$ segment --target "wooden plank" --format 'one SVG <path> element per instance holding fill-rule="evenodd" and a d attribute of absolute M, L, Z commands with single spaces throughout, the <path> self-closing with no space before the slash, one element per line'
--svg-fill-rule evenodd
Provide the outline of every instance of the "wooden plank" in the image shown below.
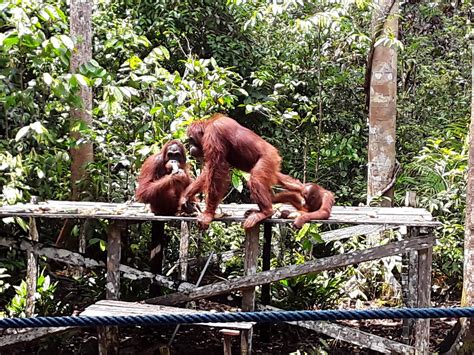
<path fill-rule="evenodd" d="M 7 347 L 13 345 L 35 341 L 47 336 L 60 334 L 66 332 L 78 331 L 81 329 L 78 327 L 51 327 L 47 328 L 29 328 L 15 329 L 15 333 L 5 334 L 0 335 L 0 348 Z"/>
<path fill-rule="evenodd" d="M 26 239 L 21 238 L 16 240 L 0 236 L 0 245 L 30 252 L 38 256 L 42 256 L 73 266 L 82 266 L 90 268 L 98 267 L 104 268 L 107 266 L 101 261 L 97 261 L 93 259 L 85 257 L 81 254 L 64 249 L 46 246 L 37 242 L 31 242 Z M 194 285 L 186 282 L 177 282 L 167 277 L 160 275 L 155 275 L 150 272 L 139 270 L 126 265 L 120 264 L 119 269 L 123 277 L 133 280 L 144 279 L 151 279 L 158 284 L 173 290 L 182 291 L 190 289 L 194 287 Z"/>
<path fill-rule="evenodd" d="M 415 348 L 411 346 L 369 333 L 353 328 L 335 323 L 322 321 L 302 321 L 298 322 L 286 322 L 286 323 L 315 331 L 319 333 L 324 334 L 338 340 L 383 353 L 390 354 L 396 353 L 405 354 L 415 354 Z M 271 307 L 262 305 L 257 308 L 262 310 L 275 311 L 283 311 L 275 307 Z"/>
<path fill-rule="evenodd" d="M 36 255 L 31 252 L 27 252 L 27 273 L 26 277 L 27 291 L 26 306 L 25 313 L 27 317 L 31 317 L 34 315 L 35 307 L 35 296 L 37 283 L 38 269 L 38 260 Z M 35 218 L 30 217 L 29 222 L 29 229 L 28 238 L 34 242 L 36 242 L 39 240 L 39 236 L 36 224 Z"/>
<path fill-rule="evenodd" d="M 89 209 L 99 212 L 105 212 L 101 210 L 109 210 L 115 214 L 130 212 L 130 213 L 139 211 L 145 214 L 153 215 L 147 208 L 145 204 L 139 203 L 115 203 L 99 202 L 77 201 L 58 201 L 50 200 L 45 202 L 40 202 L 36 204 L 30 203 L 21 203 L 13 205 L 5 205 L 0 208 L 0 213 L 11 211 L 36 211 L 39 213 L 55 212 L 55 210 L 66 209 L 73 211 L 85 211 Z M 369 215 L 421 215 L 432 218 L 431 214 L 427 210 L 422 208 L 406 207 L 395 207 L 391 208 L 387 207 L 348 206 L 334 206 L 332 210 L 332 215 L 346 215 L 350 214 Z M 248 210 L 257 208 L 257 204 L 220 204 L 218 212 L 236 211 L 242 213 Z M 279 204 L 274 206 L 278 209 L 294 211 L 295 209 L 290 205 L 281 205 Z"/>
<path fill-rule="evenodd" d="M 398 241 L 364 250 L 309 261 L 299 265 L 291 265 L 267 271 L 260 272 L 252 275 L 199 287 L 186 293 L 176 293 L 146 300 L 145 303 L 170 305 L 208 297 L 250 287 L 253 287 L 313 272 L 318 272 L 329 270 L 378 259 L 389 256 L 398 255 L 405 251 L 422 249 L 430 247 L 434 241 L 434 237 L 420 237 L 420 238 Z"/>
<path fill-rule="evenodd" d="M 396 353 L 403 354 L 415 354 L 415 348 L 411 346 L 401 343 L 379 336 L 353 328 L 329 322 L 314 322 L 308 321 L 306 322 L 287 322 L 290 324 L 316 331 L 320 333 L 345 342 L 356 345 L 363 348 L 367 348 L 381 353 L 390 354 Z"/>
<path fill-rule="evenodd" d="M 115 300 L 101 300 L 94 304 L 87 307 L 79 316 L 127 316 L 150 315 L 177 314 L 189 314 L 206 313 L 203 311 L 184 308 L 172 307 L 158 305 L 153 305 L 134 302 L 127 302 Z M 222 323 L 218 322 L 216 323 L 196 323 L 199 325 L 213 327 L 247 330 L 252 328 L 253 322 L 236 322 Z"/>
<path fill-rule="evenodd" d="M 161 216 L 142 214 L 129 215 L 125 214 L 118 215 L 112 214 L 87 214 L 72 213 L 68 214 L 64 213 L 52 213 L 44 214 L 33 212 L 20 212 L 8 213 L 0 211 L 0 218 L 13 216 L 22 217 L 60 218 L 60 219 L 71 218 L 83 219 L 88 218 L 131 221 L 196 221 L 196 217 L 178 216 Z M 389 225 L 398 226 L 402 225 L 411 226 L 416 226 L 437 227 L 443 225 L 439 222 L 425 219 L 421 216 L 382 216 L 374 217 L 353 215 L 355 216 L 344 215 L 339 217 L 333 216 L 327 220 L 313 220 L 307 223 L 340 224 L 357 224 L 380 225 Z M 217 218 L 213 221 L 220 222 L 243 222 L 246 218 L 242 216 L 228 216 L 221 218 Z M 269 218 L 272 223 L 293 223 L 293 219 Z"/>
<path fill-rule="evenodd" d="M 37 204 L 21 204 L 0 207 L 0 217 L 14 216 L 56 218 L 94 218 L 143 221 L 149 220 L 154 221 L 168 221 L 172 220 L 189 221 L 194 221 L 197 217 L 183 216 L 156 216 L 149 212 L 143 204 L 117 204 L 82 202 L 56 201 L 50 201 Z M 337 223 L 358 224 L 377 224 L 423 226 L 438 226 L 442 224 L 433 220 L 430 213 L 424 209 L 406 208 L 356 207 L 334 206 L 330 219 L 325 221 L 311 221 L 311 223 L 322 223 L 333 224 Z M 256 208 L 256 205 L 250 204 L 241 205 L 232 204 L 220 206 L 218 216 L 224 214 L 215 221 L 234 222 L 240 222 L 245 219 L 244 212 L 251 208 Z M 291 223 L 292 219 L 270 218 L 273 223 Z M 291 206 L 283 205 L 281 209 L 293 210 Z"/>
<path fill-rule="evenodd" d="M 353 226 L 334 230 L 321 233 L 321 237 L 323 241 L 328 242 L 345 239 L 355 236 L 359 236 L 374 233 L 379 233 L 385 230 L 390 229 L 388 226 L 382 225 L 356 225 L 358 226 Z"/>
<path fill-rule="evenodd" d="M 418 283 L 417 287 L 418 295 L 418 307 L 431 307 L 431 303 L 430 299 L 431 293 L 431 281 L 432 259 L 432 247 L 429 248 L 418 250 Z M 415 346 L 418 354 L 429 354 L 430 336 L 430 319 L 417 319 L 415 322 Z"/>
<path fill-rule="evenodd" d="M 244 276 L 251 277 L 257 273 L 257 269 L 259 252 L 259 234 L 260 226 L 259 224 L 246 232 L 244 247 L 245 251 L 244 264 Z M 242 290 L 242 311 L 255 311 L 255 286 L 251 286 Z M 250 354 L 252 350 L 252 345 L 253 329 L 250 329 L 241 333 L 241 354 Z"/>
<path fill-rule="evenodd" d="M 135 214 L 154 216 L 143 204 L 123 204 L 101 203 L 86 203 L 77 201 L 77 203 L 70 203 L 42 202 L 35 204 L 24 204 L 8 205 L 0 207 L 0 214 L 5 213 L 16 213 L 20 212 L 35 213 L 39 215 L 58 214 L 56 213 L 87 215 L 85 214 L 98 215 L 108 214 L 106 215 Z M 337 217 L 343 215 L 350 215 L 369 216 L 375 218 L 379 216 L 420 216 L 429 220 L 433 219 L 431 215 L 426 209 L 416 208 L 397 207 L 393 208 L 371 207 L 354 207 L 334 206 L 331 215 Z M 257 205 L 220 205 L 220 211 L 216 215 L 225 214 L 234 214 L 242 217 L 247 210 L 251 208 L 257 208 Z M 287 210 L 294 211 L 294 207 L 287 205 L 280 205 L 276 210 Z"/>

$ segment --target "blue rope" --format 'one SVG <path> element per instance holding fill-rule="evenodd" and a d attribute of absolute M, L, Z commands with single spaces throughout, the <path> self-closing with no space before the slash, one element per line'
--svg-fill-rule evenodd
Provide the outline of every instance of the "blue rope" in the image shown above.
<path fill-rule="evenodd" d="M 129 326 L 138 325 L 142 326 L 171 325 L 197 323 L 228 322 L 269 322 L 274 323 L 290 321 L 323 321 L 377 319 L 425 318 L 464 317 L 474 317 L 474 307 L 464 307 L 460 308 L 405 308 L 393 309 L 387 308 L 368 310 L 331 310 L 309 311 L 275 311 L 253 312 L 217 313 L 206 312 L 193 314 L 171 314 L 128 316 L 79 316 L 20 318 L 10 318 L 0 319 L 0 328 L 47 327 L 76 326 L 86 327 L 99 326 Z"/>

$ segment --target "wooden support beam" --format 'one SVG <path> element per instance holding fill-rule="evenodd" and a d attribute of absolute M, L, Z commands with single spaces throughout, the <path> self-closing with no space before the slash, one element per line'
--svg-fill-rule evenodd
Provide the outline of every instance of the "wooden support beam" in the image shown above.
<path fill-rule="evenodd" d="M 111 221 L 108 230 L 107 261 L 107 272 L 106 295 L 106 300 L 119 300 L 120 296 L 120 270 L 119 270 L 121 255 L 121 232 L 124 227 L 123 222 L 117 221 Z M 112 355 L 119 354 L 119 336 L 118 327 L 98 327 L 99 354 L 104 355 Z"/>
<path fill-rule="evenodd" d="M 335 323 L 322 321 L 302 321 L 298 322 L 286 322 L 286 323 L 315 331 L 322 334 L 329 336 L 335 339 L 359 346 L 359 347 L 366 348 L 386 354 L 415 354 L 415 348 L 411 346 L 398 342 L 357 329 Z M 281 311 L 281 309 L 261 305 L 258 309 L 272 311 Z"/>
<path fill-rule="evenodd" d="M 321 237 L 324 242 L 330 242 L 338 240 L 347 239 L 351 237 L 356 236 L 371 234 L 380 233 L 388 229 L 393 228 L 397 228 L 396 226 L 378 225 L 357 225 L 352 227 L 341 228 L 321 233 Z"/>
<path fill-rule="evenodd" d="M 11 216 L 20 217 L 61 218 L 75 218 L 82 219 L 86 218 L 137 221 L 163 221 L 168 222 L 173 220 L 186 221 L 195 221 L 197 217 L 175 216 L 157 216 L 147 211 L 144 204 L 105 203 L 95 202 L 67 201 L 45 201 L 37 205 L 27 204 L 6 205 L 0 207 L 0 218 Z M 430 213 L 426 209 L 401 207 L 395 208 L 334 206 L 329 219 L 322 221 L 315 220 L 310 223 L 339 224 L 365 224 L 378 225 L 434 227 L 441 226 L 440 222 L 434 221 Z M 215 221 L 232 222 L 240 222 L 245 220 L 245 211 L 259 207 L 253 204 L 232 204 L 226 205 L 221 203 L 220 207 L 224 215 L 221 219 L 216 217 Z M 268 218 L 273 223 L 291 223 L 292 219 Z M 291 206 L 285 204 L 282 208 L 290 210 L 295 209 Z"/>
<path fill-rule="evenodd" d="M 272 230 L 272 223 L 264 223 L 264 241 L 262 255 L 262 271 L 270 270 L 271 262 L 271 252 Z M 266 305 L 270 305 L 271 298 L 270 289 L 270 284 L 266 284 L 262 285 L 261 292 L 261 300 L 262 304 Z"/>
<path fill-rule="evenodd" d="M 264 239 L 262 255 L 262 271 L 270 270 L 271 264 L 271 254 L 272 232 L 273 223 L 265 222 L 264 225 L 264 234 L 263 232 Z M 270 305 L 271 301 L 271 291 L 270 284 L 265 284 L 261 286 L 261 303 L 265 305 Z M 263 342 L 269 342 L 271 333 L 271 324 L 262 324 L 260 330 L 260 337 Z"/>
<path fill-rule="evenodd" d="M 25 313 L 27 317 L 31 317 L 34 315 L 35 307 L 35 296 L 37 283 L 38 269 L 38 259 L 36 255 L 31 252 L 27 252 L 27 276 L 26 274 L 27 291 L 26 308 Z M 36 243 L 39 239 L 39 236 L 36 224 L 35 218 L 31 217 L 29 219 L 29 231 L 28 238 Z"/>
<path fill-rule="evenodd" d="M 161 221 L 153 221 L 152 224 L 151 242 L 150 249 L 150 257 L 149 261 L 150 267 L 150 271 L 154 274 L 161 275 L 163 270 L 164 250 L 166 245 L 165 226 L 165 222 Z M 155 283 L 150 284 L 150 295 L 155 297 L 162 294 L 161 287 Z"/>
<path fill-rule="evenodd" d="M 0 348 L 26 343 L 35 342 L 44 337 L 52 335 L 57 335 L 66 332 L 78 332 L 82 329 L 79 327 L 45 327 L 41 328 L 30 328 L 14 329 L 14 332 L 10 333 L 5 333 L 5 329 L 0 337 Z M 7 353 L 6 351 L 1 353 Z"/>
<path fill-rule="evenodd" d="M 84 220 L 81 224 L 79 232 L 78 251 L 81 254 L 85 254 L 87 245 L 87 241 L 91 239 L 91 234 L 93 231 L 93 219 L 89 218 Z M 74 271 L 74 278 L 81 278 L 84 274 L 84 269 L 82 266 L 78 266 Z M 69 223 L 67 222 L 64 223 L 63 228 Z M 72 220 L 67 220 L 70 221 Z"/>
<path fill-rule="evenodd" d="M 145 300 L 144 303 L 170 305 L 208 297 L 220 294 L 228 293 L 232 291 L 252 287 L 277 281 L 313 272 L 318 272 L 329 270 L 378 259 L 389 256 L 398 255 L 406 251 L 423 249 L 431 247 L 434 241 L 434 237 L 421 237 L 413 239 L 393 242 L 384 245 L 363 250 L 310 261 L 299 265 L 292 265 L 257 273 L 255 275 L 245 276 L 229 281 L 225 281 L 199 287 L 184 293 L 176 293 Z"/>
<path fill-rule="evenodd" d="M 231 344 L 232 340 L 232 337 L 236 337 L 240 335 L 240 331 L 239 330 L 229 329 L 223 329 L 219 332 L 223 334 L 223 354 L 226 355 L 232 355 Z"/>
<path fill-rule="evenodd" d="M 418 262 L 417 307 L 431 307 L 431 282 L 432 260 L 432 247 L 421 249 L 418 252 Z M 417 319 L 415 322 L 415 329 L 414 333 L 415 337 L 415 347 L 417 350 L 417 354 L 429 354 L 430 336 L 430 318 L 426 319 Z"/>
<path fill-rule="evenodd" d="M 190 229 L 190 223 L 188 222 L 182 221 L 181 224 L 180 249 L 179 247 L 179 263 L 180 281 L 187 281 L 187 277 L 189 261 L 189 251 Z"/>
<path fill-rule="evenodd" d="M 107 300 L 102 300 L 89 306 L 79 315 L 82 316 L 135 316 L 142 315 L 187 314 L 194 314 L 205 313 L 206 311 L 184 308 L 170 307 L 158 305 L 151 305 L 135 302 L 131 302 Z M 211 322 L 209 323 L 195 323 L 195 325 L 231 329 L 249 330 L 253 326 L 254 322 Z"/>
<path fill-rule="evenodd" d="M 402 293 L 404 296 L 404 302 L 407 307 L 416 307 L 418 303 L 418 253 L 415 251 L 410 251 L 402 254 L 402 275 L 404 284 L 403 286 Z M 407 344 L 413 344 L 413 329 L 415 323 L 413 319 L 404 319 L 402 329 L 402 337 Z M 405 205 L 408 207 L 416 207 L 416 192 L 411 191 L 407 191 L 405 198 Z M 415 227 L 407 227 L 407 233 L 406 237 L 409 239 L 417 238 L 419 234 L 419 228 Z"/>
<path fill-rule="evenodd" d="M 0 245 L 30 252 L 38 256 L 42 256 L 73 266 L 82 266 L 90 268 L 100 267 L 101 268 L 105 268 L 106 266 L 103 262 L 88 258 L 76 252 L 70 251 L 70 250 L 46 246 L 40 243 L 29 241 L 26 239 L 12 239 L 0 236 Z M 150 272 L 139 270 L 126 265 L 120 264 L 119 269 L 123 277 L 131 280 L 146 279 L 150 279 L 162 286 L 174 290 L 178 291 L 190 289 L 195 287 L 194 285 L 186 282 L 177 282 L 167 277 L 160 275 L 155 275 Z"/>
<path fill-rule="evenodd" d="M 257 269 L 259 252 L 259 233 L 260 225 L 258 225 L 253 228 L 246 231 L 245 242 L 244 277 L 252 277 L 257 273 Z M 250 286 L 242 290 L 242 311 L 255 311 L 255 285 L 250 285 Z M 252 346 L 253 328 L 241 332 L 241 354 L 250 354 L 252 350 Z"/>

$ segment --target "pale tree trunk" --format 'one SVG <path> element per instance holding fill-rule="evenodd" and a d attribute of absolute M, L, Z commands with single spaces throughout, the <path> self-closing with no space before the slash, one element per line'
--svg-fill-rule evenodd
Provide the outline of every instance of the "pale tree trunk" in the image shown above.
<path fill-rule="evenodd" d="M 91 22 L 92 0 L 71 0 L 70 5 L 70 34 L 76 44 L 71 56 L 70 71 L 76 73 L 80 65 L 90 61 L 92 58 L 92 31 Z M 71 169 L 72 195 L 73 201 L 79 198 L 80 191 L 78 181 L 86 177 L 86 173 L 85 168 L 86 164 L 93 161 L 93 148 L 91 143 L 84 143 L 71 150 L 72 164 Z M 92 107 L 92 91 L 90 87 L 85 87 L 81 85 L 80 94 L 82 104 L 82 108 L 72 108 L 70 114 L 72 124 L 78 121 L 82 121 L 88 126 L 92 126 L 92 117 L 91 113 Z M 71 136 L 76 140 L 80 138 L 79 132 L 71 132 Z"/>
<path fill-rule="evenodd" d="M 396 107 L 397 85 L 397 52 L 395 47 L 387 44 L 375 45 L 379 38 L 392 34 L 398 38 L 398 0 L 374 0 L 374 6 L 372 20 L 372 43 L 367 63 L 366 84 L 367 103 L 369 111 L 368 173 L 367 180 L 367 205 L 372 204 L 373 197 L 384 196 L 376 203 L 381 206 L 391 207 L 393 202 L 393 186 L 395 177 L 396 157 L 395 145 L 396 141 Z M 401 287 L 391 272 L 385 272 L 385 297 L 398 297 L 401 293 Z M 367 234 L 367 245 L 372 246 L 380 243 L 381 237 L 379 233 Z M 393 262 L 393 257 L 384 260 L 385 266 Z"/>
<path fill-rule="evenodd" d="M 92 58 L 92 27 L 91 22 L 92 0 L 70 0 L 70 34 L 75 44 L 74 48 L 71 55 L 70 68 L 71 73 L 76 73 L 81 64 L 89 62 Z M 85 142 L 70 150 L 72 162 L 71 167 L 71 181 L 72 187 L 71 200 L 80 200 L 81 191 L 85 190 L 87 179 L 86 165 L 93 161 L 93 147 L 91 142 Z M 92 126 L 92 89 L 81 85 L 79 95 L 81 99 L 82 106 L 71 108 L 70 113 L 71 126 L 81 120 L 86 126 Z M 70 234 L 74 225 L 73 220 L 66 220 L 66 221 L 56 241 L 56 246 L 62 246 Z M 71 132 L 70 135 L 76 141 L 81 138 L 80 132 Z"/>
<path fill-rule="evenodd" d="M 368 188 L 367 195 L 368 203 L 379 194 L 389 197 L 389 200 L 384 199 L 379 203 L 383 206 L 391 206 L 393 197 L 393 181 L 395 173 L 396 159 L 395 150 L 396 134 L 395 130 L 396 124 L 397 67 L 397 54 L 395 46 L 379 45 L 370 52 L 368 63 L 370 74 L 369 131 L 368 158 Z M 398 29 L 398 19 L 396 15 L 398 11 L 398 0 L 374 0 L 373 29 L 374 42 L 380 35 L 392 33 L 397 35 Z"/>
<path fill-rule="evenodd" d="M 467 187 L 467 192 L 465 224 L 464 258 L 463 283 L 463 288 L 462 293 L 461 306 L 474 306 L 474 213 L 473 209 L 474 197 L 474 32 L 470 34 L 472 57 L 472 66 L 471 73 L 472 77 L 471 100 L 471 119 L 469 131 L 469 147 Z M 460 332 L 449 353 L 452 354 L 474 354 L 474 318 L 465 318 L 460 320 L 461 324 Z"/>

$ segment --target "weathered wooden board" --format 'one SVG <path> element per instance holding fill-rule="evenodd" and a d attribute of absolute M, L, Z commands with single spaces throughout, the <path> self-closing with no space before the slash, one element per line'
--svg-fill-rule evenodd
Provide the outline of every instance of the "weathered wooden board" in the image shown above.
<path fill-rule="evenodd" d="M 184 293 L 175 293 L 145 300 L 146 303 L 171 305 L 221 294 L 269 283 L 313 272 L 319 272 L 378 259 L 389 256 L 397 255 L 410 250 L 416 250 L 425 249 L 431 247 L 435 239 L 432 237 L 420 237 L 413 239 L 398 241 L 364 250 L 313 260 L 297 265 L 292 265 L 237 278 L 229 281 L 224 281 L 204 286 L 199 287 Z"/>
<path fill-rule="evenodd" d="M 34 315 L 35 305 L 35 298 L 37 282 L 38 270 L 38 260 L 37 255 L 31 252 L 27 252 L 27 277 L 26 281 L 27 285 L 27 293 L 26 306 L 25 313 L 28 318 Z M 29 228 L 29 239 L 36 243 L 39 239 L 39 236 L 36 224 L 35 218 L 30 217 Z"/>
<path fill-rule="evenodd" d="M 257 225 L 246 231 L 244 247 L 245 251 L 244 264 L 244 276 L 250 276 L 255 275 L 257 271 L 259 252 L 259 225 Z M 250 287 L 242 290 L 242 311 L 255 311 L 255 287 Z M 250 329 L 241 333 L 241 354 L 251 354 L 252 350 L 253 329 Z"/>
<path fill-rule="evenodd" d="M 49 201 L 36 204 L 19 204 L 0 207 L 0 218 L 10 216 L 56 218 L 94 218 L 144 221 L 149 220 L 163 221 L 180 220 L 193 220 L 197 217 L 183 216 L 155 216 L 148 210 L 144 204 L 132 203 L 124 203 L 120 204 L 114 203 L 59 201 Z M 430 213 L 424 209 L 403 207 L 397 208 L 369 207 L 355 207 L 335 206 L 329 219 L 325 221 L 312 221 L 312 223 L 326 223 L 369 224 L 421 226 L 429 226 L 433 227 L 442 225 L 438 222 L 434 221 Z M 245 219 L 244 212 L 258 206 L 251 204 L 239 205 L 235 204 L 219 205 L 216 221 L 233 222 L 239 222 Z M 275 218 L 269 219 L 275 223 L 292 223 L 291 219 Z M 294 210 L 292 206 L 282 205 L 275 205 L 275 209 Z"/>
<path fill-rule="evenodd" d="M 85 309 L 79 316 L 126 316 L 149 315 L 178 314 L 190 314 L 203 313 L 204 311 L 183 308 L 163 306 L 161 305 L 153 305 L 134 302 L 128 302 L 112 300 L 101 300 Z M 251 329 L 254 323 L 250 322 L 234 322 L 232 323 L 196 323 L 199 325 L 213 327 L 237 329 L 246 330 Z"/>
<path fill-rule="evenodd" d="M 398 353 L 403 354 L 415 354 L 415 348 L 411 346 L 372 334 L 350 327 L 331 322 L 321 321 L 297 321 L 293 322 L 286 322 L 286 323 L 315 331 L 319 333 L 324 334 L 333 338 L 365 348 L 388 354 Z M 275 311 L 282 311 L 281 309 L 274 307 L 263 305 L 258 305 L 258 310 Z"/>
<path fill-rule="evenodd" d="M 96 267 L 105 268 L 106 266 L 102 261 L 98 261 L 90 258 L 85 257 L 79 253 L 64 249 L 47 246 L 37 242 L 33 242 L 26 239 L 19 239 L 15 240 L 0 236 L 0 246 L 10 247 L 25 251 L 29 251 L 38 256 L 43 256 L 56 261 L 62 262 L 68 265 L 89 267 L 93 268 Z M 141 271 L 126 265 L 120 264 L 119 269 L 123 277 L 131 280 L 146 279 L 150 279 L 152 280 L 161 286 L 174 290 L 180 291 L 190 289 L 195 287 L 193 284 L 185 282 L 177 282 L 163 275 L 157 275 L 147 271 Z"/>
<path fill-rule="evenodd" d="M 13 332 L 6 334 L 2 334 L 0 337 L 0 348 L 7 347 L 13 345 L 35 341 L 37 341 L 41 338 L 51 335 L 58 334 L 66 332 L 78 331 L 81 329 L 78 327 L 50 327 L 48 328 L 32 328 L 12 329 Z"/>
<path fill-rule="evenodd" d="M 390 228 L 384 225 L 356 225 L 358 226 L 353 226 L 329 231 L 321 233 L 321 237 L 323 241 L 327 242 L 345 239 L 356 236 L 364 235 L 374 233 L 379 233 Z"/>
<path fill-rule="evenodd" d="M 121 255 L 121 233 L 124 227 L 123 221 L 113 221 L 109 224 L 107 233 L 108 237 L 107 250 L 106 298 L 109 300 L 118 300 L 120 297 L 120 269 L 119 271 Z M 120 339 L 119 332 L 119 328 L 115 326 L 100 326 L 97 328 L 98 332 L 99 355 L 106 355 L 119 354 Z"/>

